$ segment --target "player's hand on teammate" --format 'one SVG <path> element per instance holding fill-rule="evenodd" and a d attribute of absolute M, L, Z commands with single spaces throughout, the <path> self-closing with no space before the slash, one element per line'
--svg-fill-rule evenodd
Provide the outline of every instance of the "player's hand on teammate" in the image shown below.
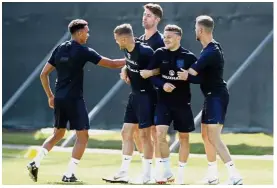
<path fill-rule="evenodd" d="M 167 92 L 171 92 L 176 88 L 173 84 L 169 83 L 165 83 L 163 86 L 164 91 Z"/>
<path fill-rule="evenodd" d="M 52 96 L 48 98 L 49 107 L 53 109 L 54 109 L 54 96 Z"/>
<path fill-rule="evenodd" d="M 142 78 L 146 79 L 152 76 L 152 71 L 150 70 L 140 70 L 140 74 Z"/>
<path fill-rule="evenodd" d="M 125 83 L 130 84 L 130 80 L 128 76 L 127 76 L 125 80 L 124 79 Z"/>
<path fill-rule="evenodd" d="M 124 67 L 121 69 L 120 78 L 124 81 L 126 82 L 124 83 L 130 84 L 130 81 L 127 75 L 127 72 L 126 67 Z"/>
<path fill-rule="evenodd" d="M 120 74 L 120 78 L 124 81 L 126 82 L 124 83 L 130 84 L 130 81 L 126 73 L 126 76 L 125 74 L 121 72 Z"/>
<path fill-rule="evenodd" d="M 188 71 L 181 68 L 182 71 L 178 71 L 177 74 L 179 79 L 182 80 L 186 81 L 188 77 L 188 73 L 189 75 Z"/>

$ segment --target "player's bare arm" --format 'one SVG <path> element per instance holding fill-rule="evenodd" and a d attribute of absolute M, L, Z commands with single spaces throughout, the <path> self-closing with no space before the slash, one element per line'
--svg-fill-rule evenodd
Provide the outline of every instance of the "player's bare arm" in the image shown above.
<path fill-rule="evenodd" d="M 110 59 L 106 57 L 101 56 L 103 57 L 102 58 L 99 62 L 98 65 L 103 67 L 112 68 L 120 68 L 124 67 L 126 63 L 125 59 Z"/>
<path fill-rule="evenodd" d="M 199 73 L 192 68 L 189 68 L 188 71 L 189 74 L 195 76 L 199 75 L 197 74 Z"/>
<path fill-rule="evenodd" d="M 40 75 L 40 79 L 45 92 L 48 98 L 48 101 L 50 108 L 54 108 L 54 96 L 51 90 L 49 82 L 49 75 L 55 68 L 55 67 L 48 63 L 46 63 Z"/>
<path fill-rule="evenodd" d="M 177 74 L 180 80 L 184 80 L 184 81 L 188 80 L 189 75 L 196 76 L 198 75 L 198 71 L 197 73 L 194 69 L 190 68 L 187 70 L 181 69 L 181 71 L 178 71 Z"/>
<path fill-rule="evenodd" d="M 160 74 L 160 70 L 158 67 L 157 69 L 149 70 L 142 70 L 140 71 L 140 75 L 145 79 L 146 79 L 152 76 L 159 75 Z"/>

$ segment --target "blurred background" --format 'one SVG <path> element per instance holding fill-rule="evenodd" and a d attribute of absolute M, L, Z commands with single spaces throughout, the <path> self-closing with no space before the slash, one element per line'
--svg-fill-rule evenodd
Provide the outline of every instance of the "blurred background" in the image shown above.
<path fill-rule="evenodd" d="M 87 45 L 93 48 L 102 55 L 112 58 L 118 58 L 123 57 L 123 53 L 118 49 L 113 37 L 113 29 L 118 25 L 125 22 L 132 24 L 136 36 L 142 35 L 144 31 L 141 23 L 144 3 L 3 3 L 3 20 L 2 24 L 3 32 L 3 106 L 10 99 L 18 89 L 34 71 L 61 38 L 66 35 L 68 23 L 73 19 L 80 18 L 88 20 L 90 28 L 90 37 Z M 273 28 L 273 3 L 160 3 L 164 11 L 164 17 L 158 28 L 162 32 L 165 25 L 170 23 L 180 25 L 184 33 L 182 42 L 183 46 L 199 56 L 201 48 L 201 44 L 195 40 L 194 27 L 196 16 L 203 14 L 207 14 L 213 17 L 215 21 L 215 39 L 221 43 L 226 59 L 224 77 L 226 82 L 238 68 L 269 33 Z M 226 119 L 225 131 L 240 132 L 259 132 L 272 133 L 273 129 L 273 40 L 271 40 L 243 73 L 230 89 L 230 103 Z M 3 129 L 37 129 L 45 127 L 51 127 L 53 123 L 53 112 L 48 106 L 47 99 L 40 82 L 38 74 L 32 76 L 33 80 L 26 83 L 30 84 L 3 114 Z M 89 63 L 85 66 L 84 95 L 89 112 L 95 106 L 119 79 L 119 70 L 101 68 Z M 90 122 L 92 129 L 121 129 L 125 107 L 130 90 L 129 86 L 124 84 L 119 91 L 114 94 L 111 99 Z M 200 112 L 203 101 L 203 97 L 198 85 L 192 85 L 192 108 L 195 116 Z M 54 90 L 55 72 L 51 76 L 51 85 Z"/>

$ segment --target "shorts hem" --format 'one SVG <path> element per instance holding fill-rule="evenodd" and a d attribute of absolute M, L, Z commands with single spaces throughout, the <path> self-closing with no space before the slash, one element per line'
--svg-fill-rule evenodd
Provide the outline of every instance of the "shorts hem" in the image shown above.
<path fill-rule="evenodd" d="M 224 122 L 225 121 L 204 121 L 206 120 L 200 122 L 203 124 L 222 124 L 223 126 Z"/>

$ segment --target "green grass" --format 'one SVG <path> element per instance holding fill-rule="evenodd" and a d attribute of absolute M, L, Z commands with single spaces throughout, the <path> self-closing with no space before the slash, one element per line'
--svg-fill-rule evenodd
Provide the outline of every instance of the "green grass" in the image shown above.
<path fill-rule="evenodd" d="M 5 185 L 15 185 L 54 184 L 68 184 L 66 183 L 61 183 L 61 178 L 67 167 L 68 162 L 70 159 L 70 153 L 62 152 L 51 152 L 45 157 L 40 166 L 38 182 L 34 183 L 29 177 L 26 169 L 26 165 L 29 160 L 23 157 L 26 151 L 22 150 L 17 150 L 3 149 L 2 162 L 2 183 Z M 78 167 L 76 176 L 82 180 L 84 185 L 99 184 L 107 184 L 100 179 L 103 177 L 109 176 L 118 170 L 121 162 L 121 156 L 114 154 L 97 154 L 85 153 Z M 235 160 L 236 165 L 240 172 L 244 178 L 244 183 L 250 185 L 268 185 L 273 184 L 273 161 L 253 160 Z M 205 159 L 195 158 L 189 158 L 188 165 L 186 171 L 186 184 L 196 184 L 197 181 L 201 180 L 205 173 L 207 164 Z M 130 168 L 130 174 L 131 178 L 135 178 L 141 171 L 141 161 L 139 156 L 134 156 Z M 225 167 L 222 162 L 218 162 L 221 182 L 225 181 L 227 177 L 227 172 Z M 172 160 L 171 165 L 174 173 L 177 173 L 177 155 L 172 155 L 171 160 Z"/>
<path fill-rule="evenodd" d="M 222 137 L 223 140 L 227 145 L 229 149 L 232 154 L 251 155 L 273 155 L 273 137 L 261 133 L 259 134 L 223 134 Z M 2 140 L 3 144 L 11 144 L 34 145 L 41 145 L 44 141 L 50 134 L 42 134 L 41 132 L 31 133 L 10 133 L 4 132 L 2 135 Z M 121 149 L 122 145 L 120 133 L 114 132 L 116 133 L 110 133 L 90 136 L 88 147 L 91 148 L 118 149 Z M 205 153 L 201 136 L 201 134 L 197 133 L 191 133 L 190 136 L 191 149 L 191 153 L 201 154 Z M 62 144 L 62 140 L 58 145 Z"/>

